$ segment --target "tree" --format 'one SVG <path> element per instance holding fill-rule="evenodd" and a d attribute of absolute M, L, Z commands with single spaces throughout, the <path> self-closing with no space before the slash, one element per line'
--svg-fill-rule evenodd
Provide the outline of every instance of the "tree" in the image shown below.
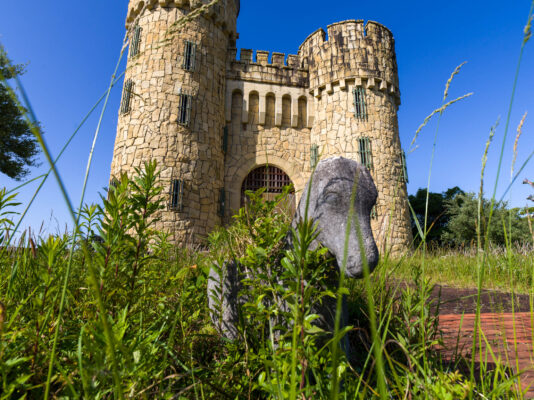
<path fill-rule="evenodd" d="M 442 235 L 449 221 L 449 216 L 446 212 L 445 203 L 460 194 L 464 193 L 459 187 L 455 186 L 442 193 L 429 192 L 427 223 L 427 228 L 428 232 L 426 242 L 442 243 Z M 414 211 L 420 226 L 423 229 L 425 217 L 427 189 L 419 188 L 415 195 L 409 195 L 409 201 Z M 412 214 L 412 230 L 414 238 L 420 239 L 415 221 Z"/>
<path fill-rule="evenodd" d="M 506 238 L 513 243 L 530 243 L 532 240 L 529 229 L 527 219 L 521 216 L 521 209 L 517 208 L 507 209 L 507 202 L 496 202 L 490 224 L 488 225 L 491 203 L 489 199 L 483 199 L 481 216 L 480 220 L 481 244 L 483 247 L 486 231 L 491 244 L 502 246 L 506 244 Z M 446 212 L 449 218 L 448 224 L 442 235 L 442 240 L 451 245 L 466 245 L 475 244 L 477 240 L 478 208 L 478 197 L 473 193 L 462 193 L 452 199 L 445 202 Z"/>
<path fill-rule="evenodd" d="M 38 152 L 38 146 L 36 141 L 27 122 L 24 119 L 23 114 L 11 96 L 6 85 L 6 81 L 14 78 L 24 72 L 24 67 L 21 65 L 11 65 L 6 53 L 0 44 L 0 171 L 13 179 L 19 180 L 29 172 L 26 166 L 36 166 L 35 157 Z"/>

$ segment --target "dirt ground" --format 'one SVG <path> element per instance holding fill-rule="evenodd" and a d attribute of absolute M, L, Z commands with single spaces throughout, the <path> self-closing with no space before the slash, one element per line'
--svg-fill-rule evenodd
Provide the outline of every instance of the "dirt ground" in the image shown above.
<path fill-rule="evenodd" d="M 529 295 L 514 295 L 498 291 L 484 290 L 481 294 L 481 307 L 480 326 L 496 357 L 505 360 L 513 373 L 521 372 L 521 379 L 516 381 L 516 390 L 522 390 L 528 399 L 534 398 L 534 373 L 532 321 Z M 477 293 L 477 289 L 461 289 L 442 286 L 435 286 L 430 300 L 437 304 L 439 298 L 439 326 L 442 333 L 443 346 L 440 350 L 445 360 L 453 361 L 458 353 L 470 360 L 475 318 Z M 488 358 L 487 345 L 482 342 L 482 347 L 478 349 L 475 364 L 479 364 L 481 354 Z M 490 356 L 488 366 L 492 365 Z"/>
<path fill-rule="evenodd" d="M 443 315 L 450 314 L 476 314 L 477 289 L 462 289 L 443 286 L 437 286 L 433 289 L 431 298 L 436 303 L 439 298 L 439 314 Z M 481 293 L 481 313 L 502 313 L 521 312 L 530 312 L 530 302 L 529 295 L 513 295 L 508 293 L 490 290 L 483 290 Z"/>

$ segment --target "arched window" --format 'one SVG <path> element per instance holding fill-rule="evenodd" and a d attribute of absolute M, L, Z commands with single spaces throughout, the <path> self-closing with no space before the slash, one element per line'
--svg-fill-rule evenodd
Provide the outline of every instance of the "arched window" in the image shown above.
<path fill-rule="evenodd" d="M 275 97 L 273 93 L 269 93 L 266 97 L 266 119 L 265 124 L 267 127 L 271 127 L 275 125 L 275 112 L 276 102 Z"/>
<path fill-rule="evenodd" d="M 266 192 L 273 193 L 281 193 L 284 187 L 292 184 L 292 183 L 288 175 L 281 169 L 275 166 L 268 166 L 264 165 L 256 168 L 249 173 L 245 179 L 242 186 L 242 192 L 249 190 L 255 191 L 261 188 L 266 188 Z"/>
<path fill-rule="evenodd" d="M 306 128 L 307 126 L 307 98 L 303 96 L 298 99 L 298 128 Z"/>
<path fill-rule="evenodd" d="M 282 126 L 285 127 L 290 127 L 291 125 L 291 99 L 290 95 L 284 95 L 282 98 Z"/>
<path fill-rule="evenodd" d="M 266 188 L 266 189 L 263 195 L 265 199 L 271 200 L 279 194 L 280 194 L 285 186 L 292 185 L 292 183 L 288 175 L 281 169 L 277 167 L 269 165 L 263 165 L 252 170 L 243 181 L 241 189 L 241 206 L 245 206 L 247 199 L 245 192 L 246 190 L 256 191 L 261 188 Z M 295 200 L 294 191 L 292 191 L 280 208 L 286 210 L 291 216 L 295 209 Z"/>
<path fill-rule="evenodd" d="M 237 136 L 241 129 L 242 120 L 243 104 L 243 96 L 240 90 L 236 90 L 232 93 L 231 116 L 231 134 Z"/>
<path fill-rule="evenodd" d="M 249 94 L 249 115 L 248 122 L 251 124 L 258 124 L 259 120 L 259 96 L 258 92 L 254 91 Z"/>

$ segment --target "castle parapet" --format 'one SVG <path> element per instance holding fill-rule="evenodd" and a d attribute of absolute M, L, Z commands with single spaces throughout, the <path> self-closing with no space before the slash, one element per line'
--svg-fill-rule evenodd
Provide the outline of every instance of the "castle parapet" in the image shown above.
<path fill-rule="evenodd" d="M 195 10 L 210 3 L 210 0 L 130 0 L 126 22 L 126 28 L 128 28 L 144 10 L 152 10 L 158 7 L 167 8 L 178 8 L 190 11 Z M 239 13 L 240 7 L 240 0 L 223 0 L 205 11 L 204 16 L 213 20 L 216 25 L 221 27 L 229 36 L 237 37 L 236 30 L 236 17 Z"/>
<path fill-rule="evenodd" d="M 328 93 L 332 86 L 338 84 L 344 88 L 347 81 L 364 80 L 370 89 L 375 87 L 399 98 L 399 89 L 394 39 L 390 30 L 377 22 L 369 21 L 365 24 L 363 20 L 348 20 L 329 25 L 327 29 L 328 35 L 321 29 L 311 34 L 299 48 L 299 55 L 302 65 L 309 69 L 310 77 L 310 89 L 317 97 L 324 88 Z"/>
<path fill-rule="evenodd" d="M 229 62 L 227 68 L 227 78 L 235 80 L 262 82 L 266 82 L 281 85 L 303 87 L 307 88 L 309 84 L 308 73 L 307 69 L 302 68 L 302 64 L 299 56 L 291 54 L 286 57 L 285 53 L 275 52 L 271 52 L 262 50 L 240 49 L 240 60 L 236 59 L 237 49 L 229 49 Z"/>
<path fill-rule="evenodd" d="M 255 62 L 254 59 L 254 50 L 250 49 L 240 49 L 240 59 L 236 60 L 237 49 L 233 48 L 228 50 L 232 62 L 236 61 L 246 63 L 252 63 L 265 66 L 267 65 L 290 68 L 298 70 L 299 69 L 306 69 L 301 67 L 300 56 L 291 54 L 286 57 L 285 53 L 275 52 L 270 53 L 269 51 L 259 50 L 255 51 Z"/>
<path fill-rule="evenodd" d="M 253 61 L 253 50 L 249 49 L 243 49 L 242 47 L 240 54 L 240 60 L 244 63 L 252 63 Z"/>

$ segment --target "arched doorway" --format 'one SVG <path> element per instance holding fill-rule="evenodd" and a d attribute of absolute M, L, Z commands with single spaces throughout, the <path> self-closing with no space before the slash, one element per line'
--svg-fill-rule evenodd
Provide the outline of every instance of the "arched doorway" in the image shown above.
<path fill-rule="evenodd" d="M 281 193 L 284 187 L 292 184 L 291 180 L 287 174 L 281 169 L 275 166 L 269 165 L 263 165 L 252 170 L 245 178 L 242 184 L 241 191 L 241 206 L 245 205 L 248 199 L 244 192 L 248 190 L 255 191 L 261 188 L 266 188 L 263 197 L 269 200 L 273 200 L 277 195 Z M 294 190 L 293 188 L 285 200 L 280 205 L 280 210 L 286 212 L 290 215 L 293 215 L 296 209 Z"/>

